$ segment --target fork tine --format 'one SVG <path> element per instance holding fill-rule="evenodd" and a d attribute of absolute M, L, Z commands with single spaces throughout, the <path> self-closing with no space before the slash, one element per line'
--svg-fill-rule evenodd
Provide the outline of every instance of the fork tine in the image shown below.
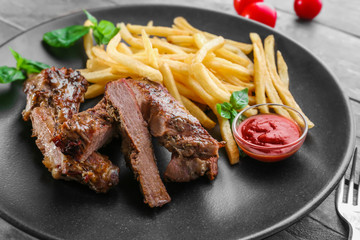
<path fill-rule="evenodd" d="M 343 176 L 338 186 L 336 197 L 336 203 L 338 204 L 343 203 L 344 189 L 345 181 L 345 177 Z"/>
<path fill-rule="evenodd" d="M 356 166 L 357 148 L 355 148 L 355 150 L 353 154 L 352 163 L 351 173 L 350 178 L 349 185 L 349 189 L 347 198 L 347 202 L 350 204 L 355 204 L 353 203 L 354 187 L 354 182 Z"/>

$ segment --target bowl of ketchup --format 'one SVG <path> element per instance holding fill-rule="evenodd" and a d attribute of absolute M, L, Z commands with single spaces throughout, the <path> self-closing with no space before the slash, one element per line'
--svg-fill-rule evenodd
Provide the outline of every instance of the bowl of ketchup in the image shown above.
<path fill-rule="evenodd" d="M 234 119 L 232 125 L 232 129 L 234 137 L 239 147 L 250 157 L 265 162 L 276 162 L 287 158 L 297 152 L 304 142 L 308 131 L 308 124 L 303 114 L 295 109 L 286 105 L 269 103 L 252 106 L 242 110 Z"/>

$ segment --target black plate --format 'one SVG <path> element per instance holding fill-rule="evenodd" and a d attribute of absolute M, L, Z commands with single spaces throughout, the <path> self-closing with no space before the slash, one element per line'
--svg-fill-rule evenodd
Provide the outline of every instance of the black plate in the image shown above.
<path fill-rule="evenodd" d="M 91 11 L 96 17 L 116 22 L 121 21 L 145 25 L 152 18 L 156 25 L 170 26 L 174 17 L 183 15 L 192 24 L 202 29 L 236 40 L 249 42 L 248 32 L 258 32 L 263 38 L 269 34 L 274 34 L 277 46 L 282 52 L 288 64 L 291 82 L 291 90 L 299 104 L 316 125 L 310 132 L 302 149 L 288 160 L 275 164 L 263 164 L 251 159 L 242 160 L 238 165 L 230 166 L 223 150 L 219 162 L 219 174 L 216 180 L 212 182 L 202 179 L 189 183 L 180 184 L 168 183 L 167 188 L 172 198 L 172 202 L 160 209 L 151 209 L 142 203 L 142 198 L 130 171 L 126 168 L 119 150 L 120 141 L 115 141 L 104 150 L 121 169 L 119 186 L 107 194 L 96 194 L 78 183 L 53 180 L 41 162 L 42 156 L 31 137 L 31 125 L 21 119 L 21 112 L 25 105 L 25 97 L 22 91 L 22 83 L 18 82 L 0 86 L 0 174 L 1 178 L 0 193 L 0 216 L 14 225 L 35 236 L 43 238 L 80 239 L 205 239 L 257 238 L 267 236 L 288 226 L 317 206 L 332 190 L 346 169 L 354 143 L 353 125 L 348 103 L 333 75 L 316 57 L 293 41 L 271 29 L 241 18 L 207 10 L 179 7 L 150 5 L 152 6 L 131 6 Z M 53 65 L 77 68 L 84 67 L 85 56 L 80 43 L 67 50 L 55 50 L 45 47 L 40 40 L 44 32 L 74 24 L 82 24 L 85 19 L 84 13 L 76 13 L 38 26 L 8 42 L 0 48 L 0 65 L 15 65 L 8 48 L 10 46 L 27 58 L 44 62 Z M 169 158 L 167 151 L 156 145 L 156 152 L 162 172 Z"/>

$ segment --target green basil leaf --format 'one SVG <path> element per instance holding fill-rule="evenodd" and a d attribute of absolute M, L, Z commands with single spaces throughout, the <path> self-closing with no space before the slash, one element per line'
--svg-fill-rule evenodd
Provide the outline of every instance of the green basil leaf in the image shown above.
<path fill-rule="evenodd" d="M 93 26 L 97 26 L 98 24 L 98 23 L 97 19 L 86 10 L 83 10 L 85 13 L 88 19 L 89 20 L 91 20 L 89 21 L 95 25 Z"/>
<path fill-rule="evenodd" d="M 248 104 L 248 88 L 246 88 L 240 91 L 237 91 L 233 92 L 230 98 L 230 102 L 234 109 L 241 109 L 247 106 Z"/>
<path fill-rule="evenodd" d="M 90 28 L 80 25 L 74 25 L 67 27 L 63 28 L 54 30 L 50 32 L 45 33 L 43 36 L 43 40 L 49 45 L 55 47 L 62 47 L 66 48 L 71 46 L 75 44 L 75 42 L 88 33 Z"/>
<path fill-rule="evenodd" d="M 40 71 L 47 68 L 50 68 L 50 66 L 46 64 L 39 62 L 31 60 L 24 58 L 18 53 L 11 48 L 10 47 L 10 52 L 11 50 L 12 54 L 17 62 L 16 69 L 19 70 L 23 70 L 27 72 L 27 74 L 36 73 L 42 72 Z"/>
<path fill-rule="evenodd" d="M 228 119 L 232 118 L 231 117 L 231 109 L 229 110 L 228 106 L 229 104 L 225 102 L 226 103 L 220 104 L 216 104 L 216 107 L 217 111 L 221 117 Z"/>
<path fill-rule="evenodd" d="M 105 44 L 103 45 L 108 44 L 111 39 L 112 38 L 119 32 L 119 28 L 116 28 L 114 24 L 112 22 L 104 20 L 101 20 L 98 25 L 98 26 L 94 28 L 93 33 L 95 40 L 96 41 L 98 45 Z"/>
<path fill-rule="evenodd" d="M 10 83 L 17 80 L 22 80 L 26 79 L 26 77 L 22 72 L 22 71 L 17 69 L 13 67 L 1 66 L 0 69 L 0 83 Z"/>
<path fill-rule="evenodd" d="M 237 116 L 238 112 L 234 109 L 232 109 L 231 112 L 231 119 L 230 117 L 231 123 L 236 116 Z"/>

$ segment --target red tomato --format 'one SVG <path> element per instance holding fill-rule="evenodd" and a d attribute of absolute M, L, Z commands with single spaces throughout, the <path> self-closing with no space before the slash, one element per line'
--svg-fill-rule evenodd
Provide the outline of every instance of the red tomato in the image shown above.
<path fill-rule="evenodd" d="M 275 9 L 265 3 L 261 2 L 257 2 L 249 5 L 242 11 L 241 15 L 245 17 L 262 23 L 267 25 L 271 27 L 275 27 L 277 17 L 277 13 Z"/>
<path fill-rule="evenodd" d="M 296 13 L 299 18 L 303 19 L 310 20 L 314 18 L 320 13 L 322 6 L 322 1 L 320 0 L 295 0 L 294 4 L 294 8 Z"/>
<path fill-rule="evenodd" d="M 249 5 L 256 2 L 263 2 L 263 0 L 234 0 L 234 7 L 238 14 L 241 15 L 242 11 Z"/>

